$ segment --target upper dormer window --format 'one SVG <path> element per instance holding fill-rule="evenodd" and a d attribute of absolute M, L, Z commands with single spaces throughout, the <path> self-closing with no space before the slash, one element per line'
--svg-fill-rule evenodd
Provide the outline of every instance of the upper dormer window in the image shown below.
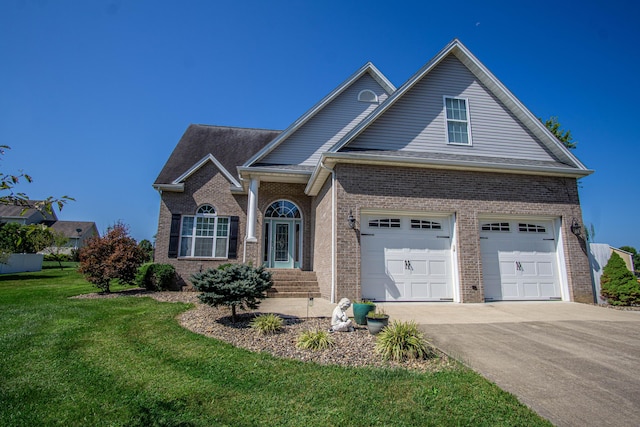
<path fill-rule="evenodd" d="M 447 131 L 447 140 L 449 144 L 471 145 L 471 138 L 469 122 L 469 115 L 468 100 L 463 98 L 455 98 L 445 97 L 444 99 Z"/>
<path fill-rule="evenodd" d="M 360 91 L 358 95 L 358 101 L 374 103 L 378 103 L 378 97 L 372 90 L 366 89 L 361 91 Z"/>

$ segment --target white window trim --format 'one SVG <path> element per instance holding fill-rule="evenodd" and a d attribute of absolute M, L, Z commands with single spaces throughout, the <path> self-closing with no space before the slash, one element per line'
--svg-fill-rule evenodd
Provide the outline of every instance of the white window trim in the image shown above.
<path fill-rule="evenodd" d="M 178 247 L 178 253 L 182 253 L 182 239 L 188 236 L 191 240 L 190 251 L 191 252 L 187 255 L 178 256 L 181 258 L 212 259 L 228 259 L 230 234 L 230 217 L 222 216 L 217 216 L 217 211 L 213 214 L 201 214 L 196 212 L 201 208 L 199 207 L 194 215 L 182 215 L 180 225 L 180 239 Z M 198 256 L 194 255 L 195 251 L 195 241 L 198 236 L 196 236 L 197 222 L 197 218 L 214 218 L 214 236 L 206 238 L 211 238 L 213 242 L 212 253 L 212 257 L 204 256 Z M 218 231 L 218 220 L 221 218 L 227 218 L 227 234 L 225 238 L 226 242 L 225 247 L 225 255 L 221 257 L 215 256 L 217 247 Z M 184 218 L 189 217 L 194 218 L 191 234 L 187 236 L 183 235 Z M 213 207 L 213 208 L 215 212 L 215 207 Z"/>
<path fill-rule="evenodd" d="M 376 93 L 369 89 L 364 89 L 359 92 L 358 97 L 358 101 L 362 102 L 373 103 L 378 103 L 378 96 Z M 361 98 L 364 93 L 368 93 L 372 94 L 374 98 L 373 100 L 369 100 L 363 99 Z"/>
<path fill-rule="evenodd" d="M 451 145 L 464 146 L 472 146 L 472 142 L 471 121 L 469 107 L 469 102 L 468 98 L 462 97 L 448 96 L 444 95 L 443 100 L 444 128 L 447 142 L 447 144 Z M 451 120 L 447 117 L 446 104 L 446 99 L 461 100 L 465 101 L 466 113 L 467 120 L 465 121 L 467 125 L 468 143 L 453 142 L 449 141 L 448 123 Z M 451 119 L 454 122 L 462 122 L 464 121 Z"/>

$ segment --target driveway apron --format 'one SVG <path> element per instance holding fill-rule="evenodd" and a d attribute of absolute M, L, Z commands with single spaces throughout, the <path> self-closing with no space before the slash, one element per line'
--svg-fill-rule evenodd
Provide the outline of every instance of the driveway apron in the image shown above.
<path fill-rule="evenodd" d="M 640 426 L 640 312 L 620 311 L 599 307 L 576 304 L 551 302 L 544 305 L 503 303 L 478 307 L 483 313 L 493 308 L 496 312 L 496 321 L 485 316 L 482 322 L 458 323 L 452 313 L 452 323 L 421 323 L 425 334 L 440 348 L 466 364 L 503 389 L 516 395 L 518 399 L 557 426 Z M 510 322 L 504 314 L 504 310 L 511 311 L 513 318 Z"/>

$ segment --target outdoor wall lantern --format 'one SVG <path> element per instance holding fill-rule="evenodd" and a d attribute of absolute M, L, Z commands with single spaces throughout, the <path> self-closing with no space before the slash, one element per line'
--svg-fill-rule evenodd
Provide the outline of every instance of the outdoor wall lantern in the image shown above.
<path fill-rule="evenodd" d="M 570 227 L 571 232 L 575 235 L 578 236 L 582 235 L 581 234 L 581 226 L 575 218 L 574 218 Z"/>
<path fill-rule="evenodd" d="M 349 227 L 349 228 L 354 229 L 355 229 L 355 224 L 356 222 L 351 209 L 350 211 L 347 219 Z"/>

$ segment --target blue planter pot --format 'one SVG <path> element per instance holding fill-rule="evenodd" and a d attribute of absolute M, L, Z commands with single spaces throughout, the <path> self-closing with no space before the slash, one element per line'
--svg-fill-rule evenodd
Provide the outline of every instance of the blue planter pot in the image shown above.
<path fill-rule="evenodd" d="M 388 325 L 389 317 L 390 316 L 387 316 L 383 318 L 366 318 L 367 323 L 367 327 L 369 331 L 372 335 L 375 335 L 379 333 L 382 329 Z"/>
<path fill-rule="evenodd" d="M 366 325 L 367 323 L 366 315 L 371 311 L 375 310 L 375 304 L 370 304 L 352 303 L 352 307 L 356 324 L 361 325 Z"/>

